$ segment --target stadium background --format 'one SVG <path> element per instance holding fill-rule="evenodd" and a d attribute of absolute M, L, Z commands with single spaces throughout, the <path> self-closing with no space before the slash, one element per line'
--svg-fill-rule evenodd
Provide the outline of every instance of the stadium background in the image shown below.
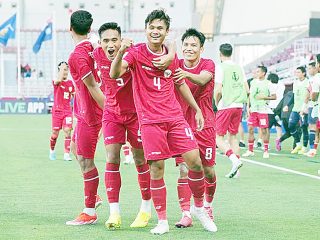
<path fill-rule="evenodd" d="M 0 239 L 101 239 L 105 238 L 129 239 L 133 238 L 154 239 L 148 232 L 155 223 L 155 212 L 149 227 L 144 230 L 133 230 L 128 227 L 136 213 L 136 208 L 139 204 L 139 192 L 133 166 L 122 166 L 123 186 L 121 197 L 122 211 L 126 213 L 123 219 L 123 228 L 117 232 L 107 232 L 103 226 L 108 210 L 102 178 L 100 182 L 99 193 L 106 202 L 98 212 L 100 218 L 97 226 L 85 228 L 69 228 L 63 224 L 82 207 L 82 188 L 79 168 L 76 161 L 66 162 L 60 159 L 51 162 L 47 159 L 50 131 L 51 115 L 8 115 L 4 113 L 46 113 L 48 98 L 52 91 L 51 81 L 58 62 L 66 60 L 73 47 L 72 39 L 68 31 L 70 14 L 81 7 L 93 13 L 94 20 L 93 27 L 94 33 L 103 22 L 116 21 L 122 26 L 124 36 L 131 37 L 137 42 L 144 40 L 144 20 L 147 14 L 155 8 L 164 7 L 172 18 L 172 31 L 169 38 L 179 38 L 185 29 L 192 26 L 199 29 L 207 35 L 204 56 L 218 61 L 218 45 L 223 42 L 231 42 L 235 47 L 235 61 L 244 65 L 249 78 L 252 69 L 263 62 L 271 71 L 277 72 L 289 87 L 294 78 L 293 72 L 296 67 L 307 62 L 311 54 L 320 53 L 319 37 L 309 37 L 309 18 L 320 18 L 320 1 L 314 0 L 297 1 L 283 0 L 157 0 L 107 0 L 103 1 L 93 0 L 72 1 L 64 0 L 0 0 L 0 26 L 18 11 L 21 32 L 16 31 L 16 38 L 9 40 L 7 46 L 0 45 L 2 50 L 0 70 L 0 162 L 2 166 L 0 185 Z M 281 153 L 274 152 L 273 135 L 269 160 L 262 159 L 258 149 L 254 159 L 245 163 L 239 179 L 230 180 L 223 177 L 230 167 L 230 163 L 218 153 L 217 158 L 218 187 L 214 205 L 217 225 L 219 230 L 214 236 L 203 231 L 197 222 L 193 228 L 180 231 L 172 226 L 175 220 L 179 219 L 180 215 L 175 189 L 176 179 L 178 174 L 173 162 L 167 164 L 166 181 L 168 185 L 168 214 L 171 230 L 163 239 L 266 239 L 270 240 L 289 239 L 319 239 L 320 194 L 318 170 L 320 166 L 319 158 L 310 159 L 290 154 L 291 142 L 284 145 Z M 33 51 L 33 46 L 42 31 L 49 22 L 53 23 L 53 39 L 43 42 L 40 50 L 36 55 Z M 22 66 L 30 65 L 32 76 L 17 78 L 17 45 L 20 40 L 20 62 Z M 100 142 L 98 147 L 96 161 L 102 177 L 105 161 L 104 145 Z M 63 152 L 62 137 L 57 142 L 57 152 Z"/>
<path fill-rule="evenodd" d="M 86 9 L 94 14 L 93 31 L 95 33 L 101 24 L 108 21 L 118 22 L 123 28 L 123 36 L 132 38 L 136 42 L 144 41 L 144 20 L 148 12 L 156 8 L 165 8 L 172 19 L 171 32 L 169 38 L 179 38 L 184 30 L 189 27 L 197 28 L 207 35 L 204 56 L 218 61 L 218 45 L 223 42 L 231 42 L 235 47 L 234 60 L 244 65 L 249 77 L 252 69 L 259 64 L 264 63 L 272 72 L 277 72 L 284 81 L 289 84 L 292 82 L 293 69 L 301 63 L 306 55 L 320 52 L 319 38 L 309 38 L 309 18 L 320 18 L 320 2 L 316 0 L 296 1 L 284 0 L 280 1 L 272 0 L 267 1 L 261 0 L 175 0 L 108 0 L 104 1 L 66 0 L 44 0 L 40 1 L 32 0 L 7 1 L 1 0 L 0 5 L 0 25 L 17 12 L 21 31 L 16 32 L 17 38 L 9 40 L 7 46 L 2 46 L 1 65 L 0 97 L 17 97 L 21 98 L 36 97 L 46 98 L 52 91 L 51 80 L 55 76 L 57 63 L 67 59 L 70 52 L 73 48 L 73 43 L 69 31 L 69 18 L 72 11 L 79 9 Z M 35 54 L 32 49 L 40 33 L 49 22 L 52 22 L 52 40 L 43 42 L 40 52 Z M 17 45 L 20 45 L 20 65 L 31 67 L 31 77 L 17 79 Z"/>

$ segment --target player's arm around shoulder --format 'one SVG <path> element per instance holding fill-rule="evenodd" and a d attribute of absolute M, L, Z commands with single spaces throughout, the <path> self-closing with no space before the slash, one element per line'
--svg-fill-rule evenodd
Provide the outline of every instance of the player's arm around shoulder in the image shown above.
<path fill-rule="evenodd" d="M 127 61 L 123 60 L 123 58 L 127 50 L 131 45 L 132 47 L 133 41 L 130 39 L 122 39 L 121 46 L 115 58 L 112 62 L 109 75 L 110 75 L 111 78 L 115 79 L 121 77 L 127 70 L 129 65 Z"/>
<path fill-rule="evenodd" d="M 168 53 L 166 54 L 153 59 L 152 62 L 154 66 L 161 70 L 166 70 L 175 58 L 176 56 L 176 51 L 177 49 L 176 44 L 176 40 L 168 42 L 165 43 L 165 47 L 168 49 Z"/>
<path fill-rule="evenodd" d="M 202 71 L 198 74 L 194 74 L 180 68 L 177 68 L 174 75 L 174 79 L 178 81 L 182 79 L 187 79 L 191 81 L 193 83 L 197 85 L 202 86 L 206 85 L 209 81 L 213 79 L 213 75 L 209 72 L 205 70 Z"/>

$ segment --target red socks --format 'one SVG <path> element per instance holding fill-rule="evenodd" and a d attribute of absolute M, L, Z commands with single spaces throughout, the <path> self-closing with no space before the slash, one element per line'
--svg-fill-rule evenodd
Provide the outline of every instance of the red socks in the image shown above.
<path fill-rule="evenodd" d="M 226 153 L 225 153 L 227 157 L 231 157 L 229 156 L 233 154 L 233 150 L 231 149 L 230 149 L 229 150 L 228 149 Z"/>
<path fill-rule="evenodd" d="M 166 195 L 167 195 L 165 183 L 163 178 L 158 180 L 152 180 L 151 178 L 151 194 L 154 206 L 158 216 L 158 220 L 165 220 L 167 219 L 166 212 Z"/>
<path fill-rule="evenodd" d="M 248 150 L 252 152 L 253 152 L 254 142 L 254 140 L 248 140 Z"/>
<path fill-rule="evenodd" d="M 84 181 L 84 188 L 85 200 L 85 204 L 86 208 L 95 208 L 95 204 L 96 200 L 97 190 L 99 182 L 99 175 L 96 167 L 94 169 L 86 173 L 83 173 Z"/>
<path fill-rule="evenodd" d="M 264 152 L 268 152 L 269 148 L 269 141 L 264 141 Z"/>
<path fill-rule="evenodd" d="M 150 180 L 150 169 L 148 164 L 147 163 L 145 164 L 140 166 L 136 166 L 136 167 L 138 174 L 138 180 L 142 197 L 143 200 L 149 200 L 151 199 Z"/>
<path fill-rule="evenodd" d="M 182 211 L 190 211 L 190 201 L 192 193 L 191 192 L 190 188 L 188 184 L 188 179 L 178 179 L 177 188 L 178 195 L 180 207 Z"/>
<path fill-rule="evenodd" d="M 205 198 L 207 203 L 211 203 L 213 200 L 216 189 L 216 176 L 212 177 L 214 178 L 205 178 Z"/>
<path fill-rule="evenodd" d="M 54 150 L 56 143 L 58 135 L 54 134 L 52 134 L 50 138 L 50 149 L 53 150 Z"/>
<path fill-rule="evenodd" d="M 121 186 L 121 177 L 119 169 L 120 165 L 118 164 L 108 163 L 106 164 L 105 177 L 105 185 L 107 196 L 109 203 L 112 203 L 119 202 L 119 194 Z"/>
<path fill-rule="evenodd" d="M 202 207 L 203 205 L 203 198 L 205 189 L 204 180 L 204 175 L 203 171 L 199 172 L 194 172 L 196 171 L 189 170 L 188 175 L 188 183 L 191 191 L 194 198 L 194 205 L 197 207 Z"/>
<path fill-rule="evenodd" d="M 64 146 L 64 151 L 65 153 L 69 153 L 70 151 L 71 136 L 67 137 L 65 137 Z"/>

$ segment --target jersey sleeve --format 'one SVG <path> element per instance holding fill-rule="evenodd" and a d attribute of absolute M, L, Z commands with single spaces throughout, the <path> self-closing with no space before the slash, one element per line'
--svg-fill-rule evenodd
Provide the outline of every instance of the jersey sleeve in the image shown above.
<path fill-rule="evenodd" d="M 76 63 L 77 67 L 78 74 L 81 79 L 82 80 L 83 80 L 88 76 L 91 74 L 93 69 L 91 69 L 90 65 L 90 61 L 92 61 L 93 60 L 89 58 L 91 57 L 89 56 L 86 57 L 79 54 L 74 54 L 72 59 L 73 64 L 75 64 Z M 76 62 L 75 62 L 74 61 L 76 58 Z"/>
<path fill-rule="evenodd" d="M 211 75 L 211 79 L 215 79 L 215 65 L 213 61 L 211 60 L 206 60 L 204 63 L 203 68 L 202 66 L 201 72 L 207 72 Z"/>
<path fill-rule="evenodd" d="M 81 78 L 81 80 L 83 80 L 92 73 L 92 70 L 89 63 L 90 60 L 88 55 L 88 59 L 87 57 L 85 57 L 82 56 L 78 58 L 79 75 Z"/>

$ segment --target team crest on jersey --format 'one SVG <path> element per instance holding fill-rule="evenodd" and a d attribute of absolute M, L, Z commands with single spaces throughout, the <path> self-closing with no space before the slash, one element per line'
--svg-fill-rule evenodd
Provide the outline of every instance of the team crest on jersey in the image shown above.
<path fill-rule="evenodd" d="M 172 72 L 172 71 L 168 69 L 164 71 L 164 76 L 165 78 L 169 78 L 171 76 Z"/>
<path fill-rule="evenodd" d="M 69 87 L 69 92 L 72 92 L 72 87 Z"/>

